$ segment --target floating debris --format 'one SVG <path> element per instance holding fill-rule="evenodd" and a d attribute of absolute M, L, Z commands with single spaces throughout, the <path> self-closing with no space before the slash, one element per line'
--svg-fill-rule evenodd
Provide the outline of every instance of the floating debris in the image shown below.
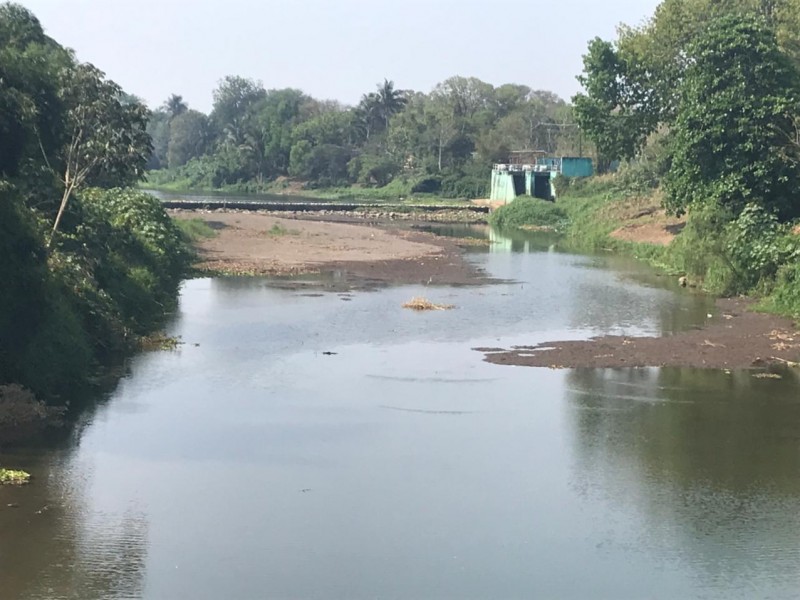
<path fill-rule="evenodd" d="M 431 310 L 449 310 L 454 308 L 454 305 L 448 304 L 436 304 L 423 297 L 415 297 L 403 304 L 403 308 L 407 308 L 418 311 Z"/>
<path fill-rule="evenodd" d="M 0 469 L 0 485 L 23 485 L 29 483 L 31 475 L 24 471 L 18 470 Z"/>
<path fill-rule="evenodd" d="M 141 337 L 138 341 L 139 349 L 143 351 L 166 351 L 177 350 L 179 345 L 184 343 L 177 337 L 170 336 L 163 332 L 157 332 L 155 333 Z"/>
<path fill-rule="evenodd" d="M 763 379 L 782 379 L 782 376 L 780 374 L 772 373 L 758 373 L 753 375 L 754 378 Z"/>

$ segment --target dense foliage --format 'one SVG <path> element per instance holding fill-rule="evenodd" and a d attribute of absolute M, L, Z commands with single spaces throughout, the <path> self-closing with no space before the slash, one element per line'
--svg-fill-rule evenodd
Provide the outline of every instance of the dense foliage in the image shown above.
<path fill-rule="evenodd" d="M 562 207 L 552 202 L 530 197 L 519 197 L 512 202 L 501 207 L 493 212 L 490 217 L 490 223 L 499 229 L 512 228 L 520 228 L 526 226 L 531 226 L 551 228 L 558 228 L 564 226 L 567 220 L 567 213 Z"/>
<path fill-rule="evenodd" d="M 621 27 L 616 42 L 592 41 L 584 61 L 584 92 L 574 98 L 576 118 L 607 164 L 620 160 L 624 162 L 613 179 L 614 194 L 660 197 L 669 213 L 689 215 L 685 228 L 658 261 L 712 291 L 725 294 L 750 293 L 766 296 L 769 308 L 800 317 L 800 280 L 797 267 L 800 249 L 796 220 L 800 215 L 800 0 L 663 0 L 652 19 L 640 27 Z M 587 220 L 571 228 L 593 227 Z M 603 209 L 594 208 L 591 214 L 600 215 Z"/>
<path fill-rule="evenodd" d="M 688 207 L 712 204 L 738 215 L 750 201 L 767 208 L 785 221 L 800 215 L 800 199 L 797 194 L 800 177 L 800 145 L 795 143 L 794 119 L 800 114 L 800 72 L 779 49 L 774 33 L 759 20 L 738 16 L 728 16 L 717 21 L 691 49 L 692 64 L 685 75 L 673 133 L 671 168 L 667 178 L 667 208 L 681 215 Z"/>
<path fill-rule="evenodd" d="M 621 26 L 617 41 L 592 40 L 584 60 L 584 74 L 579 78 L 586 89 L 573 99 L 576 119 L 589 139 L 596 143 L 601 165 L 637 156 L 651 134 L 661 132 L 673 124 L 677 116 L 685 78 L 694 60 L 691 47 L 706 37 L 709 26 L 719 28 L 719 21 L 728 17 L 759 18 L 777 39 L 780 50 L 789 62 L 800 65 L 800 0 L 665 0 L 660 3 L 651 19 L 638 27 Z"/>
<path fill-rule="evenodd" d="M 77 62 L 71 53 L 46 36 L 36 18 L 22 6 L 10 3 L 0 4 L 0 257 L 0 384 L 22 383 L 46 400 L 62 402 L 84 386 L 93 368 L 130 348 L 141 334 L 147 333 L 174 304 L 178 285 L 189 260 L 182 236 L 164 212 L 159 202 L 147 194 L 118 188 L 136 183 L 142 177 L 151 146 L 146 124 L 149 111 L 91 65 Z"/>
<path fill-rule="evenodd" d="M 173 95 L 153 114 L 149 127 L 155 147 L 149 163 L 149 181 L 155 185 L 214 189 L 234 186 L 241 190 L 267 189 L 277 178 L 292 177 L 314 188 L 355 185 L 377 189 L 393 184 L 412 193 L 434 193 L 450 198 L 488 195 L 488 171 L 493 162 L 506 161 L 510 150 L 543 150 L 550 153 L 573 154 L 583 150 L 569 105 L 552 93 L 512 84 L 495 87 L 475 78 L 453 77 L 439 84 L 429 94 L 397 89 L 392 81 L 386 80 L 353 107 L 314 99 L 295 89 L 267 90 L 259 83 L 239 77 L 226 77 L 214 92 L 214 108 L 209 116 L 188 109 L 180 96 Z"/>

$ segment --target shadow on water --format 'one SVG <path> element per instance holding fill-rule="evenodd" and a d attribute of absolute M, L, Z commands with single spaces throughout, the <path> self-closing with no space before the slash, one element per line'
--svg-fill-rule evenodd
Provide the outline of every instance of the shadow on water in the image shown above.
<path fill-rule="evenodd" d="M 574 487 L 581 495 L 633 517 L 640 524 L 641 548 L 666 560 L 681 551 L 684 563 L 693 569 L 699 589 L 739 588 L 743 597 L 769 597 L 772 590 L 779 594 L 797 583 L 800 550 L 795 541 L 800 538 L 800 452 L 800 398 L 797 392 L 800 379 L 796 372 L 785 371 L 782 379 L 760 379 L 750 372 L 728 372 L 696 369 L 580 369 L 568 372 L 566 396 L 574 450 Z"/>
<path fill-rule="evenodd" d="M 128 361 L 102 371 L 89 391 L 70 399 L 63 426 L 50 428 L 35 437 L 0 445 L 0 466 L 11 466 L 32 472 L 34 477 L 30 485 L 22 487 L 0 487 L 0 550 L 0 579 L 3 598 L 37 599 L 127 598 L 142 597 L 148 542 L 148 518 L 144 511 L 128 510 L 122 515 L 94 513 L 90 510 L 92 491 L 85 464 L 79 464 L 76 452 L 85 431 L 95 425 L 95 418 L 112 400 L 120 382 L 131 375 Z"/>

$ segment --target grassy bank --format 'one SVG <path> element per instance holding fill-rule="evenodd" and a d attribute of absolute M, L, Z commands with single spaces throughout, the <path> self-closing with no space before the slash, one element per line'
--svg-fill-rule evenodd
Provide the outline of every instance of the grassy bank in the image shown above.
<path fill-rule="evenodd" d="M 181 176 L 180 172 L 164 171 L 150 171 L 148 175 L 148 180 L 139 186 L 143 188 L 173 193 L 188 192 L 214 194 L 226 193 L 235 195 L 264 194 L 299 196 L 337 201 L 379 202 L 405 202 L 417 204 L 437 204 L 458 206 L 468 204 L 469 198 L 450 195 L 428 190 L 436 189 L 436 186 L 428 186 L 425 179 L 396 179 L 382 187 L 357 185 L 333 186 L 311 186 L 306 182 L 284 178 L 259 183 L 254 181 L 229 184 L 218 187 L 208 186 L 189 177 Z"/>
<path fill-rule="evenodd" d="M 562 246 L 578 251 L 610 251 L 624 253 L 646 261 L 658 268 L 677 277 L 685 277 L 687 284 L 719 296 L 747 295 L 759 299 L 759 309 L 800 319 L 800 238 L 797 234 L 797 223 L 780 224 L 770 215 L 756 208 L 747 209 L 735 218 L 717 213 L 696 211 L 683 223 L 668 219 L 661 207 L 661 192 L 657 189 L 631 191 L 615 176 L 604 176 L 569 183 L 560 190 L 559 199 L 554 205 L 531 199 L 521 199 L 495 211 L 489 219 L 497 227 L 516 227 L 543 226 L 560 230 Z M 642 231 L 652 235 L 629 235 Z"/>

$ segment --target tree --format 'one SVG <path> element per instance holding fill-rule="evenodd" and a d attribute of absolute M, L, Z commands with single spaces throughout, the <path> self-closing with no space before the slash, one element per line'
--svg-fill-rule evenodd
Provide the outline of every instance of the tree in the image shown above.
<path fill-rule="evenodd" d="M 21 49 L 31 44 L 45 44 L 46 37 L 39 21 L 32 12 L 19 4 L 9 2 L 0 5 L 0 48 L 11 44 Z"/>
<path fill-rule="evenodd" d="M 222 80 L 217 88 L 213 93 L 213 107 L 211 115 L 211 119 L 217 130 L 223 134 L 223 143 L 236 145 L 240 145 L 245 142 L 247 130 L 245 125 L 248 119 L 248 114 L 252 107 L 265 98 L 266 92 L 261 83 L 238 76 L 228 76 Z"/>
<path fill-rule="evenodd" d="M 0 4 L 0 175 L 16 176 L 20 168 L 36 168 L 41 163 L 43 154 L 51 159 L 62 133 L 61 115 L 62 111 L 57 92 L 59 70 L 72 63 L 72 57 L 53 41 L 46 37 L 39 22 L 32 13 L 18 4 Z"/>
<path fill-rule="evenodd" d="M 630 75 L 635 68 L 610 43 L 597 37 L 589 43 L 588 53 L 584 57 L 584 72 L 578 79 L 587 93 L 577 94 L 573 99 L 575 117 L 581 128 L 594 143 L 601 158 L 605 161 L 633 158 L 641 148 L 648 134 L 655 129 L 659 120 L 658 110 L 650 101 L 650 90 Z"/>
<path fill-rule="evenodd" d="M 160 169 L 166 169 L 168 166 L 168 150 L 170 138 L 170 116 L 162 107 L 152 112 L 147 124 L 147 132 L 151 137 L 153 149 L 147 165 L 147 170 Z"/>
<path fill-rule="evenodd" d="M 270 177 L 286 174 L 288 170 L 292 140 L 292 133 L 301 120 L 301 112 L 310 99 L 301 90 L 291 89 L 269 90 L 264 98 L 252 107 L 250 114 L 250 121 L 246 127 L 251 133 L 253 144 L 257 145 L 261 163 L 261 170 Z"/>
<path fill-rule="evenodd" d="M 786 220 L 800 215 L 800 199 L 796 198 L 800 181 L 800 148 L 794 142 L 796 138 L 795 120 L 800 111 L 800 75 L 797 69 L 779 48 L 775 34 L 762 20 L 747 16 L 729 15 L 716 22 L 693 47 L 691 53 L 692 63 L 685 76 L 677 118 L 673 128 L 674 141 L 671 168 L 666 181 L 666 206 L 672 213 L 682 214 L 691 206 L 719 206 L 735 216 L 749 203 L 758 204 Z"/>
<path fill-rule="evenodd" d="M 171 122 L 167 154 L 168 166 L 172 169 L 183 165 L 193 158 L 201 156 L 205 152 L 209 139 L 209 127 L 208 118 L 202 113 L 191 109 L 176 116 Z"/>
<path fill-rule="evenodd" d="M 406 103 L 405 92 L 394 88 L 394 82 L 385 79 L 383 83 L 378 85 L 378 91 L 374 96 L 378 114 L 383 123 L 384 129 L 388 128 L 390 118 L 402 110 Z"/>
<path fill-rule="evenodd" d="M 152 150 L 149 136 L 146 132 L 148 110 L 139 103 L 121 104 L 122 89 L 114 83 L 105 79 L 104 74 L 91 64 L 78 64 L 62 72 L 60 98 L 65 108 L 64 115 L 66 138 L 58 154 L 58 175 L 63 186 L 63 194 L 48 243 L 52 242 L 70 198 L 77 188 L 88 182 L 108 187 L 129 185 L 144 177 L 146 162 Z"/>
<path fill-rule="evenodd" d="M 166 112 L 169 116 L 169 120 L 171 121 L 188 110 L 188 106 L 180 95 L 172 94 L 164 103 L 162 110 Z"/>

